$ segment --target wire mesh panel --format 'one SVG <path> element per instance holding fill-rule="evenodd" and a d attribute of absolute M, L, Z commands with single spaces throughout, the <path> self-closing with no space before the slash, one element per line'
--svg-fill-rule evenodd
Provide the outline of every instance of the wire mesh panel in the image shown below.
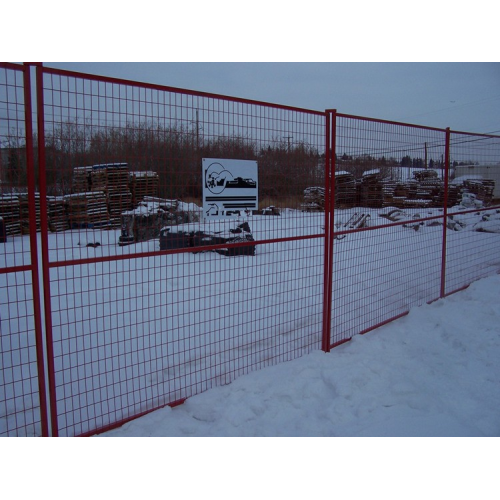
<path fill-rule="evenodd" d="M 452 176 L 449 187 L 451 192 L 458 192 L 458 202 L 448 211 L 449 223 L 455 231 L 449 231 L 446 243 L 446 270 L 445 293 L 450 293 L 464 287 L 473 281 L 498 271 L 500 260 L 500 137 L 496 136 L 452 132 L 450 139 L 450 161 Z"/>
<path fill-rule="evenodd" d="M 33 436 L 47 434 L 47 420 L 44 388 L 39 295 L 36 250 L 36 235 L 39 230 L 39 193 L 34 193 L 33 156 L 30 123 L 31 103 L 25 100 L 25 67 L 0 62 L 0 357 L 0 436 Z"/>
<path fill-rule="evenodd" d="M 335 345 L 404 314 L 412 307 L 437 298 L 440 294 L 445 186 L 445 155 L 446 133 L 442 130 L 391 123 L 339 114 L 336 121 L 334 189 L 334 227 L 331 344 Z"/>
<path fill-rule="evenodd" d="M 44 152 L 48 221 L 47 247 L 54 365 L 55 402 L 58 432 L 62 435 L 91 433 L 166 404 L 171 404 L 258 368 L 297 357 L 321 346 L 324 267 L 325 114 L 211 95 L 45 69 L 40 69 L 43 90 Z M 203 203 L 203 158 L 257 162 L 258 180 L 228 175 L 223 188 L 256 182 L 257 207 L 224 206 L 226 218 L 211 217 Z"/>
<path fill-rule="evenodd" d="M 32 151 L 30 67 L 0 63 L 0 435 L 88 435 L 119 424 L 167 404 L 175 405 L 186 398 L 260 368 L 298 357 L 312 350 L 329 348 L 407 313 L 410 308 L 452 292 L 500 269 L 499 137 L 435 129 L 328 112 L 324 113 L 215 95 L 37 67 L 38 163 Z M 51 427 L 49 423 L 45 390 L 44 355 L 47 361 Z"/>

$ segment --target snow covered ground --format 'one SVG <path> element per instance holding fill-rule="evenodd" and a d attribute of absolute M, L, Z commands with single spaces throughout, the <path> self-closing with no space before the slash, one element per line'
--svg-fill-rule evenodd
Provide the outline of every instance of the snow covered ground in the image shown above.
<path fill-rule="evenodd" d="M 215 388 L 189 399 L 182 405 L 173 409 L 169 407 L 158 410 L 107 433 L 102 436 L 500 436 L 500 274 L 474 282 L 468 289 L 441 300 L 412 309 L 407 316 L 362 336 L 356 336 L 348 343 L 333 349 L 331 353 L 314 352 L 299 359 L 264 369 L 239 378 L 229 385 Z"/>
<path fill-rule="evenodd" d="M 497 353 L 492 339 L 478 340 L 480 320 L 471 315 L 466 337 L 453 338 L 454 316 L 439 315 L 442 300 L 428 307 L 419 323 L 417 336 L 398 332 L 417 312 L 386 328 L 398 328 L 387 341 L 380 341 L 378 332 L 358 338 L 326 355 L 321 352 L 324 263 L 324 215 L 287 209 L 281 217 L 255 216 L 248 219 L 257 242 L 288 237 L 284 242 L 257 245 L 255 256 L 224 257 L 213 252 L 158 255 L 158 239 L 123 247 L 118 246 L 119 231 L 77 230 L 48 234 L 50 262 L 65 261 L 65 265 L 50 269 L 53 346 L 60 435 L 76 435 L 89 432 L 188 396 L 186 404 L 172 411 L 168 408 L 145 417 L 146 422 L 168 413 L 168 423 L 180 426 L 163 432 L 172 435 L 343 435 L 383 434 L 389 428 L 396 435 L 411 432 L 398 424 L 429 415 L 435 434 L 498 435 L 490 413 L 483 407 L 485 418 L 475 419 L 476 401 L 499 404 L 486 380 L 499 381 L 488 364 Z M 440 296 L 443 233 L 447 235 L 446 268 L 446 293 L 476 280 L 494 275 L 500 268 L 500 212 L 496 209 L 454 215 L 455 228 L 444 230 L 440 209 L 409 210 L 407 224 L 387 227 L 388 220 L 379 209 L 361 209 L 370 214 L 370 228 L 335 241 L 331 342 L 339 342 Z M 30 383 L 36 384 L 36 365 L 29 272 L 0 274 L 0 302 L 2 362 L 0 373 L 0 435 L 15 435 L 24 422 L 28 433 L 38 436 L 36 390 L 31 398 Z M 0 266 L 19 266 L 30 262 L 28 235 L 13 237 L 0 246 Z M 452 395 L 451 385 L 473 387 L 476 399 L 442 398 L 440 390 Z M 471 416 L 450 422 L 448 404 L 457 404 Z M 339 231 L 355 210 L 336 210 L 335 223 Z M 114 432 L 141 433 L 133 422 Z M 414 434 L 431 434 L 429 427 L 412 424 Z M 256 382 L 260 389 L 244 389 L 247 378 Z M 479 376 L 481 390 L 491 390 L 484 399 L 474 383 Z M 191 416 L 184 414 L 199 403 L 204 408 Z M 353 418 L 365 416 L 371 425 L 367 428 Z M 411 217 L 417 214 L 426 221 L 416 225 Z M 273 367 L 306 355 L 302 360 Z M 472 364 L 472 373 L 459 371 Z M 218 398 L 205 406 L 204 399 Z M 128 259 L 139 251 L 147 254 Z M 434 395 L 430 402 L 421 396 Z M 258 416 L 267 415 L 264 425 Z M 431 326 L 441 325 L 437 334 Z M 154 423 L 155 433 L 163 428 Z"/>

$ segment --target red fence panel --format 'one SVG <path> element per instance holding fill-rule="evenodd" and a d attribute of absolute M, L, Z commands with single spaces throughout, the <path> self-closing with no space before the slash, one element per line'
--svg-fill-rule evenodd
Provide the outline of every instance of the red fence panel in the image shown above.
<path fill-rule="evenodd" d="M 31 91 L 29 67 L 0 63 L 0 357 L 0 436 L 33 436 L 48 435 L 48 424 L 45 383 L 37 250 L 37 231 L 39 227 L 39 194 L 35 192 L 35 176 L 31 116 Z"/>
<path fill-rule="evenodd" d="M 1 330 L 0 435 L 88 435 L 111 428 L 167 404 L 174 405 L 209 388 L 225 384 L 250 371 L 295 358 L 316 349 L 326 350 L 406 314 L 410 308 L 440 298 L 500 269 L 500 210 L 499 201 L 500 137 L 466 133 L 341 114 L 331 110 L 321 112 L 37 66 L 36 88 L 38 132 L 37 159 L 33 149 L 30 67 L 0 63 L 0 218 L 0 326 Z M 203 159 L 222 163 L 245 160 L 258 165 L 258 180 L 234 175 L 229 170 L 203 171 Z M 221 187 L 255 189 L 258 206 L 250 210 L 241 196 L 232 193 L 203 204 L 203 186 L 217 190 Z M 234 216 L 222 219 L 210 216 L 222 208 Z"/>
<path fill-rule="evenodd" d="M 51 368 L 53 427 L 59 435 L 88 434 L 159 407 L 176 402 L 261 367 L 294 358 L 321 346 L 325 232 L 324 197 L 313 189 L 309 198 L 304 197 L 305 188 L 325 186 L 325 113 L 297 109 L 170 88 L 39 68 L 39 109 L 44 121 L 41 167 L 46 184 L 48 232 L 43 233 L 47 273 L 44 288 L 50 308 L 45 317 L 52 336 L 53 364 Z M 230 220 L 204 222 L 201 206 L 202 158 L 251 159 L 258 163 L 258 211 L 242 212 Z M 219 239 L 221 235 L 244 236 L 248 233 L 237 226 L 247 223 L 254 241 L 242 239 L 227 244 Z M 66 212 L 66 219 L 61 221 L 58 202 Z M 157 233 L 167 227 L 163 240 Z"/>
<path fill-rule="evenodd" d="M 500 223 L 500 137 L 496 136 L 456 132 L 452 131 L 450 137 L 450 169 L 453 174 L 449 187 L 450 191 L 461 191 L 461 202 L 447 212 L 455 230 L 449 231 L 446 246 L 446 273 L 444 293 L 448 294 L 461 289 L 476 280 L 490 275 L 499 270 L 500 256 L 500 243 L 499 239 Z"/>
<path fill-rule="evenodd" d="M 334 211 L 333 282 L 331 344 L 336 345 L 359 333 L 363 333 L 407 313 L 410 308 L 439 297 L 442 247 L 443 199 L 444 189 L 446 131 L 347 115 L 336 114 L 336 148 L 334 186 L 335 207 Z M 441 189 L 434 188 L 434 184 L 441 185 Z"/>
<path fill-rule="evenodd" d="M 428 302 L 464 287 L 476 279 L 498 272 L 500 259 L 498 193 L 495 200 L 494 185 L 499 186 L 500 152 L 498 136 L 469 134 L 355 116 L 332 113 L 335 123 L 335 152 L 332 188 L 334 201 L 332 224 L 336 227 L 330 235 L 333 245 L 330 270 L 333 284 L 330 345 L 337 345 L 360 333 L 364 333 L 407 313 L 410 308 Z"/>

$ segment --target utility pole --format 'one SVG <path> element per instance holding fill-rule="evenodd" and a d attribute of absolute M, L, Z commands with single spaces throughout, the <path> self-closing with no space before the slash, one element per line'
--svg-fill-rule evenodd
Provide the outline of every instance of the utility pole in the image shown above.
<path fill-rule="evenodd" d="M 196 151 L 200 150 L 199 149 L 199 111 L 200 110 L 196 109 Z"/>

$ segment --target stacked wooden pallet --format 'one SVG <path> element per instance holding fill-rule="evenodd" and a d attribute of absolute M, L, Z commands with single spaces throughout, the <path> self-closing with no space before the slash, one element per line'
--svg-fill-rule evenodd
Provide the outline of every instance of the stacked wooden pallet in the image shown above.
<path fill-rule="evenodd" d="M 64 196 L 64 201 L 67 209 L 68 221 L 70 228 L 83 228 L 87 227 L 91 228 L 109 226 L 110 222 L 110 218 L 108 210 L 107 199 L 106 193 L 102 192 L 87 192 L 85 193 L 78 193 Z"/>
<path fill-rule="evenodd" d="M 452 184 L 448 184 L 448 193 L 447 206 L 450 207 L 455 206 L 459 204 L 461 199 L 462 190 L 461 186 Z M 444 190 L 443 192 L 443 206 L 444 204 Z"/>
<path fill-rule="evenodd" d="M 109 209 L 110 221 L 112 227 L 120 227 L 121 213 L 128 211 L 132 208 L 132 196 L 130 192 L 122 191 L 108 191 L 107 196 L 108 205 Z"/>
<path fill-rule="evenodd" d="M 20 204 L 20 208 L 21 230 L 23 234 L 29 234 L 30 226 L 29 201 L 28 193 L 18 194 Z M 35 211 L 36 229 L 38 233 L 41 229 L 40 214 L 40 193 L 35 193 Z"/>
<path fill-rule="evenodd" d="M 106 186 L 109 191 L 121 191 L 125 189 L 128 190 L 129 176 L 129 172 L 127 163 L 115 163 L 113 164 L 97 165 L 93 167 L 94 172 L 95 171 L 103 166 L 106 170 L 107 177 Z"/>
<path fill-rule="evenodd" d="M 86 166 L 84 167 L 77 167 L 73 168 L 72 191 L 74 193 L 78 193 L 90 191 L 90 175 L 92 171 L 92 166 Z"/>
<path fill-rule="evenodd" d="M 409 190 L 408 186 L 404 183 L 398 182 L 395 187 L 393 194 L 393 206 L 400 208 L 404 208 L 404 201 L 408 198 Z"/>
<path fill-rule="evenodd" d="M 144 199 L 144 197 L 154 197 L 158 196 L 159 180 L 158 173 L 153 171 L 146 171 L 142 172 L 129 172 L 129 185 L 132 196 L 132 204 L 135 209 Z"/>
<path fill-rule="evenodd" d="M 325 189 L 322 187 L 309 187 L 304 190 L 304 202 L 301 206 L 301 209 L 309 212 L 320 211 L 324 211 L 325 207 Z"/>
<path fill-rule="evenodd" d="M 345 171 L 339 171 L 335 173 L 335 207 L 342 208 L 354 207 L 356 203 L 356 182 L 353 174 Z"/>
<path fill-rule="evenodd" d="M 394 206 L 394 194 L 397 186 L 397 182 L 393 181 L 383 181 L 382 184 L 382 207 L 390 206 Z"/>
<path fill-rule="evenodd" d="M 418 181 L 414 180 L 409 180 L 411 181 L 406 182 L 407 192 L 407 199 L 417 199 L 417 193 L 419 186 L 419 185 Z"/>
<path fill-rule="evenodd" d="M 132 195 L 129 186 L 129 176 L 128 165 L 125 163 L 114 163 L 112 164 L 97 165 L 93 166 L 93 175 L 98 175 L 103 173 L 99 171 L 105 170 L 105 185 L 103 191 L 106 193 L 111 227 L 119 227 L 121 223 L 121 213 L 132 209 Z M 104 175 L 101 176 L 101 186 L 104 179 Z"/>
<path fill-rule="evenodd" d="M 89 173 L 89 178 L 88 176 L 89 183 L 88 188 L 84 191 L 106 191 L 108 187 L 108 173 L 105 167 L 99 168 L 101 167 L 97 165 L 92 167 L 92 169 Z"/>
<path fill-rule="evenodd" d="M 372 170 L 364 173 L 362 178 L 361 187 L 361 202 L 364 207 L 382 207 L 384 199 L 383 185 L 380 179 L 380 174 L 379 170 Z"/>
<path fill-rule="evenodd" d="M 73 193 L 85 195 L 89 193 L 104 193 L 106 199 L 107 209 L 107 224 L 113 227 L 120 227 L 120 221 L 121 213 L 132 208 L 132 195 L 129 186 L 129 175 L 127 163 L 110 163 L 108 164 L 100 164 L 83 167 L 78 167 L 73 170 Z M 78 214 L 75 220 L 73 208 L 68 206 L 68 214 L 72 217 L 69 222 L 71 227 L 77 224 L 83 224 L 83 222 L 76 222 L 84 219 L 83 215 L 79 213 L 80 208 L 78 208 Z M 88 199 L 89 206 L 94 207 L 96 202 L 94 197 L 88 195 Z M 83 206 L 82 197 L 79 196 L 78 207 Z M 103 211 L 101 206 L 97 211 L 102 215 Z M 90 220 L 94 219 L 94 214 L 90 214 Z M 88 222 L 93 225 L 97 222 Z M 74 199 L 69 203 L 74 204 Z"/>
<path fill-rule="evenodd" d="M 426 180 L 422 180 L 419 184 L 419 188 L 417 191 L 417 198 L 428 200 L 432 200 L 432 205 L 437 206 L 442 206 L 444 199 L 444 183 L 440 179 L 434 178 L 429 178 Z"/>
<path fill-rule="evenodd" d="M 2 218 L 6 234 L 11 235 L 21 234 L 20 204 L 18 195 L 0 195 L 0 218 Z"/>
<path fill-rule="evenodd" d="M 49 230 L 53 232 L 63 231 L 69 229 L 69 225 L 68 216 L 66 210 L 66 203 L 63 197 L 47 197 L 47 201 L 48 221 Z"/>

